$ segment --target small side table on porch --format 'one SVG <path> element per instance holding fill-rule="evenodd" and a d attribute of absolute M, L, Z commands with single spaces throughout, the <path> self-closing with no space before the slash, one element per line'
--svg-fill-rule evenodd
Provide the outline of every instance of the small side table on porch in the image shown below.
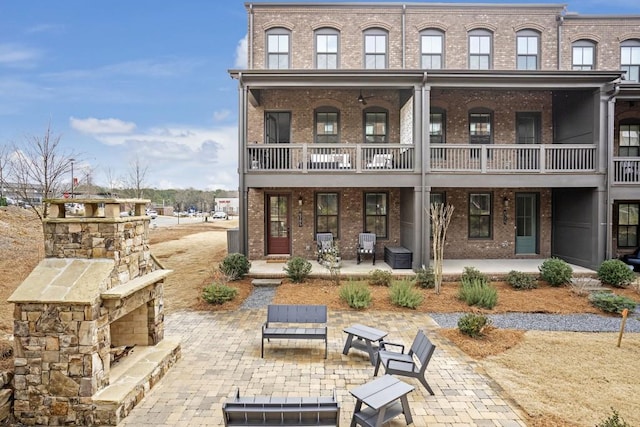
<path fill-rule="evenodd" d="M 348 336 L 342 354 L 347 355 L 350 348 L 354 348 L 365 351 L 369 354 L 370 361 L 372 365 L 375 365 L 377 352 L 379 348 L 378 344 L 388 333 L 374 328 L 359 324 L 353 324 L 353 325 L 343 330 Z M 374 347 L 374 342 L 376 343 Z"/>
<path fill-rule="evenodd" d="M 404 414 L 407 425 L 413 422 L 407 397 L 408 393 L 414 390 L 414 387 L 390 375 L 385 375 L 377 379 L 362 385 L 349 392 L 357 399 L 350 427 L 355 427 L 359 425 L 367 427 L 380 427 L 400 414 Z M 367 404 L 367 408 L 362 409 L 362 403 Z"/>

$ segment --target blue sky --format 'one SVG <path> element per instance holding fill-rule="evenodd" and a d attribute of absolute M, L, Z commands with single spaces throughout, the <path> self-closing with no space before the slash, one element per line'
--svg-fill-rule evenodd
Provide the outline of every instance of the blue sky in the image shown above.
<path fill-rule="evenodd" d="M 76 177 L 91 169 L 94 183 L 106 185 L 109 177 L 124 177 L 136 158 L 148 168 L 146 185 L 155 188 L 237 189 L 237 82 L 229 77 L 227 69 L 244 68 L 247 19 L 243 0 L 120 0 L 98 1 L 74 0 L 0 0 L 0 144 L 24 142 L 26 137 L 43 135 L 49 123 L 55 135 L 61 135 L 61 148 L 77 152 Z M 640 14 L 640 0 L 575 0 L 566 2 L 569 11 L 584 14 Z M 493 3 L 542 3 L 542 0 L 524 1 L 510 0 Z"/>

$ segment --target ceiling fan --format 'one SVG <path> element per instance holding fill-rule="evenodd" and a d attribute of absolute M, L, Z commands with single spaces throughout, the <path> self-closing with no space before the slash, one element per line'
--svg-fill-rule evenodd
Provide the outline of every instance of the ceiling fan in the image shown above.
<path fill-rule="evenodd" d="M 357 99 L 359 103 L 363 104 L 361 105 L 365 105 L 367 104 L 366 100 L 370 98 L 373 98 L 373 96 L 366 96 L 366 97 L 362 95 L 362 91 L 360 89 L 360 93 Z"/>

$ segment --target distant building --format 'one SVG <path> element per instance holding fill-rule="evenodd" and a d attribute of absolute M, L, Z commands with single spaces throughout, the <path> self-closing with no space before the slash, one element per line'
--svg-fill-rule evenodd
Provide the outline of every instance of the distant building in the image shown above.
<path fill-rule="evenodd" d="M 214 211 L 220 211 L 225 212 L 230 215 L 238 215 L 239 209 L 239 198 L 235 197 L 230 198 L 214 198 Z"/>

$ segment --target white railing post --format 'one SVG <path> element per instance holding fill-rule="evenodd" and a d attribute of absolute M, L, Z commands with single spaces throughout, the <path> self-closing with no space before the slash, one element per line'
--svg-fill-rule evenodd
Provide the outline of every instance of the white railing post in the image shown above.
<path fill-rule="evenodd" d="M 545 144 L 541 144 L 540 147 L 540 173 L 545 173 L 546 171 L 546 153 Z"/>
<path fill-rule="evenodd" d="M 487 146 L 483 143 L 481 146 L 481 173 L 485 173 L 487 172 L 488 154 Z"/>

